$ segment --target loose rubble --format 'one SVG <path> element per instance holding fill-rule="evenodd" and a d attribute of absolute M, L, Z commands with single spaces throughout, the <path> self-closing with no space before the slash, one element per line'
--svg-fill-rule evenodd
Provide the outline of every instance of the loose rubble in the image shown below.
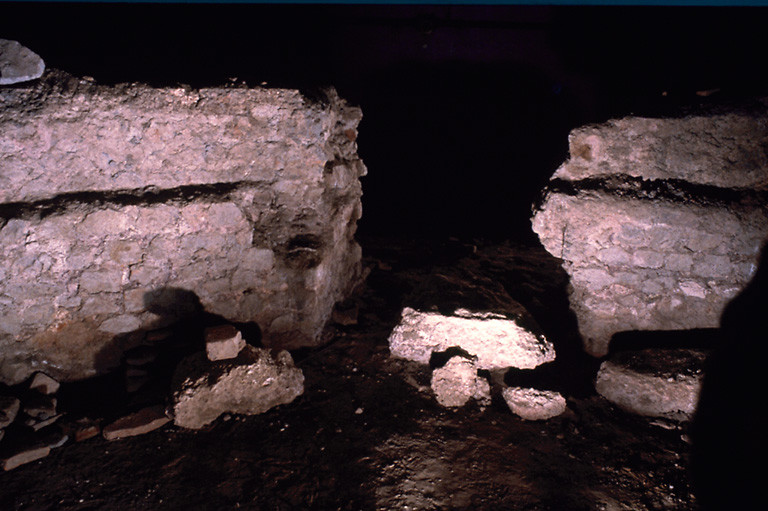
<path fill-rule="evenodd" d="M 647 349 L 645 350 L 618 352 L 602 363 L 596 378 L 595 387 L 599 394 L 626 411 L 640 415 L 663 418 L 676 421 L 689 421 L 693 418 L 698 400 L 704 374 L 703 368 L 707 353 L 701 350 L 679 349 Z"/>
<path fill-rule="evenodd" d="M 262 413 L 276 406 L 289 403 L 303 393 L 304 377 L 300 369 L 295 367 L 291 355 L 286 351 L 280 351 L 273 357 L 269 350 L 246 345 L 236 358 L 211 362 L 204 353 L 197 353 L 189 356 L 180 363 L 174 375 L 172 409 L 175 425 L 186 428 L 198 430 L 224 413 L 244 414 L 249 415 Z"/>
<path fill-rule="evenodd" d="M 536 390 L 538 389 L 515 387 L 507 387 L 502 390 L 502 395 L 507 404 L 512 412 L 525 420 L 535 421 L 538 420 L 546 420 L 558 416 L 565 412 L 566 408 L 566 400 L 560 393 L 552 391 Z"/>
<path fill-rule="evenodd" d="M 236 358 L 245 345 L 245 341 L 241 333 L 233 325 L 221 325 L 206 329 L 204 334 L 205 338 L 207 358 L 212 361 L 224 360 Z"/>
<path fill-rule="evenodd" d="M 444 407 L 459 407 L 463 406 L 472 399 L 476 400 L 480 406 L 488 406 L 491 402 L 490 383 L 484 378 L 478 376 L 478 369 L 474 361 L 460 356 L 454 356 L 444 366 L 436 369 L 432 372 L 431 387 L 437 401 Z"/>

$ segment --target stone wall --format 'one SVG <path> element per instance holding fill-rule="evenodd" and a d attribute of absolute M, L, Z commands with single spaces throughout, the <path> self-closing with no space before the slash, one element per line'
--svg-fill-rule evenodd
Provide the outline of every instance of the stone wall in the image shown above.
<path fill-rule="evenodd" d="M 667 119 L 627 118 L 577 129 L 570 134 L 570 158 L 555 172 L 532 218 L 533 228 L 548 251 L 562 260 L 571 280 L 570 300 L 588 353 L 604 355 L 615 332 L 638 330 L 672 330 L 717 327 L 724 307 L 747 283 L 755 271 L 760 251 L 768 235 L 768 112 L 764 103 L 749 109 L 718 111 Z"/>
<path fill-rule="evenodd" d="M 0 269 L 0 380 L 14 384 L 39 368 L 62 380 L 88 377 L 116 362 L 133 333 L 160 326 L 205 311 L 235 322 L 257 322 L 266 345 L 288 348 L 314 345 L 335 304 L 359 281 L 361 253 L 353 237 L 361 211 L 361 178 L 366 170 L 355 149 L 360 110 L 346 104 L 332 89 L 323 98 L 311 100 L 294 90 L 251 88 L 156 88 L 135 84 L 105 87 L 52 71 L 33 86 L 0 89 L 0 251 L 4 263 Z"/>

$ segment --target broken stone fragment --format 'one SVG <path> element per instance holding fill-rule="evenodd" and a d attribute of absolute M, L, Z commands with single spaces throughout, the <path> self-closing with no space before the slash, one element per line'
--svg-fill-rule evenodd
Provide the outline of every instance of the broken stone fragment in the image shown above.
<path fill-rule="evenodd" d="M 57 400 L 55 397 L 46 395 L 33 395 L 26 399 L 23 404 L 23 411 L 29 416 L 39 421 L 45 421 L 57 415 Z"/>
<path fill-rule="evenodd" d="M 23 423 L 33 430 L 38 431 L 51 425 L 58 421 L 64 414 L 59 414 L 50 417 L 46 419 L 38 419 L 30 417 Z"/>
<path fill-rule="evenodd" d="M 472 360 L 459 356 L 454 356 L 444 366 L 434 370 L 432 374 L 431 387 L 439 404 L 446 407 L 462 407 L 471 399 L 476 399 L 481 406 L 487 406 L 491 404 L 490 384 L 486 379 L 478 376 L 478 369 Z"/>
<path fill-rule="evenodd" d="M 232 359 L 237 357 L 237 356 L 246 344 L 241 333 L 232 325 L 219 325 L 212 327 L 206 328 L 204 333 L 206 346 L 206 351 L 208 359 L 212 361 Z"/>
<path fill-rule="evenodd" d="M 50 454 L 51 448 L 47 446 L 41 446 L 23 447 L 16 452 L 7 455 L 2 458 L 1 462 L 4 470 L 7 471 L 17 468 L 19 466 L 38 460 L 47 456 Z"/>
<path fill-rule="evenodd" d="M 97 420 L 86 417 L 82 417 L 67 425 L 66 432 L 74 438 L 75 442 L 80 442 L 98 436 L 101 432 L 101 424 L 100 420 Z"/>
<path fill-rule="evenodd" d="M 183 360 L 179 365 L 174 375 L 173 390 L 173 411 L 175 424 L 184 428 L 198 429 L 212 422 L 223 413 L 245 414 L 249 415 L 262 413 L 276 406 L 289 403 L 303 393 L 304 376 L 300 369 L 295 367 L 291 355 L 286 351 L 281 351 L 273 358 L 268 350 L 246 345 L 237 358 L 212 362 L 208 360 L 205 353 L 196 353 Z"/>
<path fill-rule="evenodd" d="M 44 373 L 38 372 L 32 378 L 29 388 L 42 394 L 49 395 L 55 394 L 59 390 L 60 384 L 58 381 Z"/>
<path fill-rule="evenodd" d="M 502 390 L 502 395 L 510 409 L 513 413 L 525 420 L 546 420 L 558 416 L 565 412 L 566 408 L 566 400 L 560 393 L 553 391 L 546 391 L 530 388 L 512 387 L 508 387 Z"/>
<path fill-rule="evenodd" d="M 163 406 L 151 406 L 143 409 L 137 412 L 119 419 L 105 427 L 102 432 L 105 439 L 110 440 L 115 440 L 147 433 L 158 429 L 171 421 L 166 414 Z"/>
<path fill-rule="evenodd" d="M 10 396 L 4 396 L 0 395 L 0 428 L 4 428 L 12 423 L 15 419 L 20 408 L 20 401 L 18 398 Z"/>
<path fill-rule="evenodd" d="M 555 359 L 555 351 L 553 345 L 540 334 L 534 333 L 520 324 L 517 318 L 491 312 L 473 312 L 463 309 L 458 309 L 448 315 L 437 312 L 422 312 L 406 307 L 402 312 L 401 320 L 389 336 L 390 351 L 393 356 L 428 364 L 433 353 L 443 352 L 456 346 L 476 358 L 476 366 L 480 369 L 499 369 L 510 368 L 531 369 Z"/>
<path fill-rule="evenodd" d="M 35 53 L 18 42 L 10 40 L 0 39 L 0 85 L 6 85 L 18 83 L 39 78 L 43 73 L 45 69 L 45 65 L 43 59 Z"/>
<path fill-rule="evenodd" d="M 703 369 L 706 356 L 705 351 L 684 349 L 646 349 L 646 350 L 618 352 L 602 363 L 596 379 L 595 388 L 600 395 L 626 411 L 644 416 L 659 417 L 677 421 L 690 421 L 694 415 L 703 379 Z"/>

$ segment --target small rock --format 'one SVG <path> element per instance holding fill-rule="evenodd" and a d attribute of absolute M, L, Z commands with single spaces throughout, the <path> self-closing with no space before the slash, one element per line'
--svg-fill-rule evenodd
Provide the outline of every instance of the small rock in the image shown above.
<path fill-rule="evenodd" d="M 233 325 L 220 325 L 205 329 L 205 334 L 206 352 L 209 360 L 213 361 L 233 359 L 237 357 L 240 352 L 246 344 L 241 333 Z"/>
<path fill-rule="evenodd" d="M 173 329 L 169 328 L 163 328 L 161 329 L 153 330 L 146 333 L 145 339 L 147 342 L 154 343 L 160 342 L 168 339 L 174 334 Z"/>
<path fill-rule="evenodd" d="M 657 417 L 678 421 L 688 421 L 692 419 L 697 405 L 703 377 L 703 368 L 706 357 L 705 351 L 684 349 L 648 349 L 644 350 L 619 352 L 602 363 L 596 379 L 595 388 L 599 394 L 626 411 L 644 416 Z"/>
<path fill-rule="evenodd" d="M 563 396 L 557 392 L 551 391 L 545 391 L 529 388 L 513 387 L 509 387 L 502 390 L 502 395 L 506 402 L 512 412 L 525 420 L 546 420 L 562 414 L 566 409 L 566 402 Z"/>
<path fill-rule="evenodd" d="M 38 460 L 49 455 L 51 450 L 49 446 L 35 446 L 23 448 L 19 451 L 4 457 L 1 461 L 4 470 L 8 471 L 18 467 L 18 466 Z"/>
<path fill-rule="evenodd" d="M 171 421 L 165 414 L 164 406 L 152 406 L 141 410 L 135 413 L 122 418 L 105 427 L 103 431 L 104 438 L 108 440 L 114 440 L 143 434 L 158 429 Z"/>
<path fill-rule="evenodd" d="M 101 422 L 87 417 L 83 417 L 69 425 L 70 435 L 74 437 L 75 442 L 80 442 L 98 436 L 101 432 Z"/>
<path fill-rule="evenodd" d="M 212 422 L 223 413 L 230 413 L 251 415 L 263 413 L 276 406 L 289 403 L 304 392 L 304 376 L 300 369 L 296 368 L 288 351 L 281 351 L 273 358 L 268 350 L 246 345 L 236 359 L 209 362 L 204 353 L 193 354 L 182 361 L 177 368 L 173 380 L 173 412 L 175 424 L 184 428 L 198 429 Z"/>
<path fill-rule="evenodd" d="M 56 394 L 60 386 L 59 382 L 45 373 L 37 372 L 33 377 L 30 383 L 29 389 L 48 395 Z"/>
<path fill-rule="evenodd" d="M 454 356 L 444 366 L 433 371 L 431 382 L 431 387 L 438 402 L 444 407 L 461 407 L 473 398 L 477 400 L 481 406 L 487 406 L 491 404 L 490 385 L 487 380 L 478 376 L 476 367 L 473 361 L 460 356 Z"/>
<path fill-rule="evenodd" d="M 153 379 L 147 374 L 142 375 L 131 375 L 133 376 L 126 375 L 125 386 L 126 392 L 130 394 L 139 391 L 145 385 Z"/>
<path fill-rule="evenodd" d="M 40 421 L 44 421 L 57 415 L 57 400 L 55 397 L 41 394 L 36 396 L 31 396 L 23 402 L 23 411 L 31 417 Z"/>
<path fill-rule="evenodd" d="M 15 419 L 20 407 L 20 402 L 18 398 L 10 396 L 0 396 L 0 428 L 3 428 L 11 424 Z"/>
<path fill-rule="evenodd" d="M 39 78 L 43 73 L 45 69 L 44 61 L 35 53 L 18 42 L 10 40 L 0 39 L 0 85 L 14 84 Z"/>

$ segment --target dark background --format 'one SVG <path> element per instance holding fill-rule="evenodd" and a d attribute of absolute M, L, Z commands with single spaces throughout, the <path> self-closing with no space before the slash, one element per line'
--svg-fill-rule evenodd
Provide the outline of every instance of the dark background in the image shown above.
<path fill-rule="evenodd" d="M 567 158 L 567 132 L 576 126 L 626 115 L 670 115 L 700 103 L 731 101 L 768 94 L 768 85 L 764 79 L 768 41 L 768 12 L 765 8 L 661 7 L 387 6 L 82 4 L 0 3 L 0 37 L 19 41 L 41 55 L 49 66 L 107 83 L 142 81 L 155 85 L 189 84 L 195 87 L 222 85 L 235 76 L 251 85 L 311 89 L 333 84 L 343 97 L 363 108 L 364 118 L 360 128 L 359 151 L 370 171 L 364 182 L 362 234 L 420 237 L 469 237 L 516 238 L 530 236 L 530 206 L 554 170 Z M 704 98 L 695 92 L 714 89 L 720 91 Z"/>

